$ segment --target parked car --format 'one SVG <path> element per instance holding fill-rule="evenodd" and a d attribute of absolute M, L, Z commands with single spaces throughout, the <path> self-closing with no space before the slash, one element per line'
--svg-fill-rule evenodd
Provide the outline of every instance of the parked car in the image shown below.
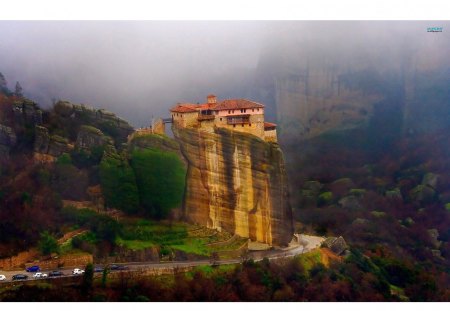
<path fill-rule="evenodd" d="M 58 271 L 54 270 L 56 271 L 52 271 L 49 273 L 49 277 L 57 277 L 62 276 L 65 274 L 61 271 Z"/>
<path fill-rule="evenodd" d="M 127 266 L 114 264 L 110 266 L 110 269 L 113 270 L 125 270 L 130 269 Z"/>
<path fill-rule="evenodd" d="M 6 276 L 4 275 L 0 275 L 0 281 L 2 281 L 6 280 Z"/>
<path fill-rule="evenodd" d="M 85 271 L 81 269 L 77 268 L 75 268 L 74 270 L 73 268 L 72 274 L 75 275 L 80 275 L 85 273 Z"/>
<path fill-rule="evenodd" d="M 12 280 L 27 280 L 28 278 L 28 276 L 23 274 L 15 274 L 17 275 L 13 275 Z"/>
<path fill-rule="evenodd" d="M 38 272 L 34 274 L 33 277 L 36 278 L 47 278 L 48 276 L 46 273 Z"/>
<path fill-rule="evenodd" d="M 32 266 L 27 268 L 26 267 L 26 272 L 38 272 L 40 271 L 40 267 L 38 266 Z"/>
<path fill-rule="evenodd" d="M 96 266 L 95 268 L 94 266 L 94 272 L 103 272 L 104 270 L 104 268 L 100 266 Z"/>

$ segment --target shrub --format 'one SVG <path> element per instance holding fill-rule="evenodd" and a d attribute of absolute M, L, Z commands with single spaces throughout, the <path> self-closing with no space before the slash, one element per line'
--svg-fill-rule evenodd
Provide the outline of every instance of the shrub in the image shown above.
<path fill-rule="evenodd" d="M 42 235 L 38 244 L 38 248 L 42 255 L 49 255 L 52 253 L 58 252 L 59 251 L 59 247 L 57 241 L 47 230 L 40 234 Z"/>

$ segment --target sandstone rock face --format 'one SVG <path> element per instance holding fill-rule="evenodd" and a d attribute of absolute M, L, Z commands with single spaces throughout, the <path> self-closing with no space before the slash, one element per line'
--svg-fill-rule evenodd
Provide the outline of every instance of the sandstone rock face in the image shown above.
<path fill-rule="evenodd" d="M 408 44 L 404 44 L 391 29 L 401 25 L 393 23 L 380 23 L 374 27 L 368 23 L 307 23 L 287 24 L 272 28 L 271 39 L 261 51 L 257 72 L 258 85 L 255 91 L 258 95 L 253 97 L 267 104 L 266 113 L 276 114 L 280 138 L 284 141 L 307 139 L 332 131 L 365 128 L 376 119 L 387 114 L 393 118 L 386 122 L 400 127 L 404 134 L 412 134 L 418 132 L 430 132 L 447 127 L 450 111 L 448 107 L 449 95 L 447 91 L 450 74 L 448 70 L 448 56 L 450 49 L 448 41 L 425 35 L 417 38 L 417 29 L 428 27 L 423 23 L 404 23 L 411 32 L 404 32 L 405 38 L 409 36 Z M 359 34 L 355 34 L 355 29 L 365 29 Z M 348 41 L 348 33 L 352 33 L 352 39 Z M 296 36 L 288 35 L 295 30 Z"/>
<path fill-rule="evenodd" d="M 93 147 L 108 145 L 114 144 L 111 138 L 103 134 L 104 133 L 100 130 L 91 126 L 81 126 L 81 127 L 78 133 L 76 144 L 76 149 L 82 149 L 89 150 Z"/>
<path fill-rule="evenodd" d="M 109 111 L 102 109 L 96 109 L 84 104 L 73 104 L 67 101 L 58 101 L 54 107 L 54 111 L 58 116 L 69 120 L 73 119 L 78 120 L 82 120 L 82 124 L 89 125 L 99 129 L 104 133 L 114 138 L 117 143 L 124 143 L 127 141 L 127 137 L 134 131 L 133 127 L 126 121 Z"/>
<path fill-rule="evenodd" d="M 252 240 L 274 245 L 287 245 L 292 238 L 293 231 L 292 212 L 288 199 L 288 187 L 283 155 L 277 144 L 267 143 L 253 135 L 235 132 L 219 128 L 215 128 L 213 133 L 208 133 L 193 129 L 182 129 L 173 127 L 174 134 L 180 145 L 182 153 L 188 163 L 186 187 L 184 203 L 184 214 L 188 221 L 219 230 L 225 230 L 243 237 L 248 237 Z"/>
<path fill-rule="evenodd" d="M 50 136 L 47 128 L 40 126 L 36 126 L 35 131 L 34 152 L 43 155 L 47 154 L 54 157 L 58 157 L 64 153 L 70 152 L 72 148 L 69 144 L 67 140 L 61 136 L 55 135 Z"/>

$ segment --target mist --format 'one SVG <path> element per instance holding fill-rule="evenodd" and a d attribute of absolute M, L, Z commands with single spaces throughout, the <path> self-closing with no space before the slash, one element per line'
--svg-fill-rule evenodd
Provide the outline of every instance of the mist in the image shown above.
<path fill-rule="evenodd" d="M 260 101 L 267 105 L 269 118 L 275 119 L 277 113 L 274 80 L 283 76 L 317 68 L 333 67 L 343 71 L 349 71 L 364 67 L 376 68 L 381 73 L 408 67 L 429 71 L 449 67 L 450 43 L 448 32 L 449 22 L 431 21 L 378 22 L 302 21 L 209 21 L 196 22 L 146 21 L 0 21 L 0 70 L 6 77 L 9 88 L 13 89 L 16 81 L 20 82 L 26 96 L 34 100 L 44 107 L 49 107 L 54 99 L 67 100 L 109 110 L 124 118 L 137 127 L 149 125 L 151 116 L 167 116 L 167 110 L 177 102 L 202 102 L 207 94 L 214 93 L 220 98 L 245 97 Z M 427 33 L 427 27 L 443 27 L 443 33 Z"/>
<path fill-rule="evenodd" d="M 9 89 L 13 89 L 16 81 L 20 81 L 26 96 L 35 100 L 43 106 L 49 106 L 53 98 L 88 104 L 95 107 L 108 109 L 123 117 L 136 126 L 148 125 L 151 115 L 165 116 L 169 107 L 180 101 L 201 102 L 208 93 L 238 97 L 240 90 L 234 92 L 230 91 L 248 71 L 256 67 L 264 27 L 262 23 L 246 22 L 137 22 L 38 22 L 2 21 L 0 25 L 0 71 L 7 77 Z"/>

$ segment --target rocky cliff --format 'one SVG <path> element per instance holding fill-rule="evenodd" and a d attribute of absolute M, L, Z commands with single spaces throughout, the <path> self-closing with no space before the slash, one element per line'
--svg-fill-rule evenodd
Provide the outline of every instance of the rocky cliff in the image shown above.
<path fill-rule="evenodd" d="M 181 151 L 188 164 L 184 205 L 184 214 L 188 221 L 208 226 L 209 228 L 222 229 L 235 234 L 272 245 L 285 245 L 291 240 L 293 232 L 292 216 L 288 198 L 288 188 L 283 156 L 282 152 L 277 144 L 268 143 L 252 135 L 234 132 L 224 129 L 216 128 L 212 134 L 193 129 L 181 129 L 173 127 L 175 138 L 180 143 Z"/>
<path fill-rule="evenodd" d="M 275 26 L 271 36 L 277 38 L 262 49 L 257 70 L 257 88 L 254 98 L 267 104 L 266 114 L 277 114 L 278 133 L 282 142 L 305 140 L 327 132 L 359 128 L 373 127 L 379 129 L 393 127 L 389 132 L 399 132 L 406 134 L 429 132 L 447 127 L 450 114 L 448 84 L 450 76 L 450 64 L 447 56 L 450 51 L 450 45 L 444 37 L 426 32 L 427 22 L 385 22 L 381 23 L 351 22 L 325 22 L 317 23 L 306 22 L 280 24 L 277 30 Z M 295 37 L 291 35 L 294 31 L 298 32 Z"/>

